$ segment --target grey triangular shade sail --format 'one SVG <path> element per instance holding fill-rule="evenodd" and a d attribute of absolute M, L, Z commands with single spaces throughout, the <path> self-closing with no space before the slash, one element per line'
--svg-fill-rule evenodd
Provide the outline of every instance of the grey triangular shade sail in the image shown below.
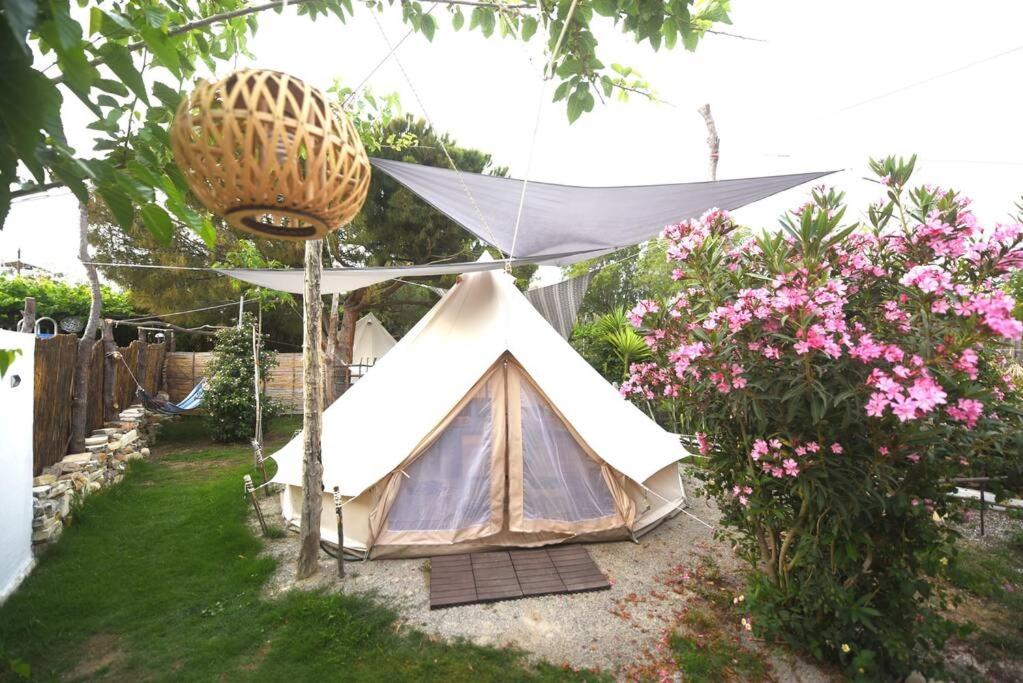
<path fill-rule="evenodd" d="M 523 181 L 409 163 L 373 158 L 372 164 L 482 240 L 517 258 L 542 258 L 553 263 L 568 264 L 609 251 L 643 242 L 655 236 L 666 225 L 697 217 L 712 208 L 733 210 L 834 172 L 830 171 L 741 179 L 674 184 L 612 187 L 582 187 L 535 182 L 528 182 L 517 239 L 514 234 Z"/>
<path fill-rule="evenodd" d="M 592 277 L 593 272 L 588 272 L 582 275 L 550 285 L 529 290 L 525 293 L 526 297 L 560 335 L 565 339 L 569 339 L 580 307 Z"/>
<path fill-rule="evenodd" d="M 487 256 L 476 262 L 448 262 L 414 266 L 339 268 L 323 269 L 321 277 L 321 290 L 322 294 L 343 293 L 396 278 L 424 277 L 479 272 L 504 268 L 507 264 L 513 267 L 538 263 L 543 259 L 515 259 L 508 263 L 491 259 Z M 274 290 L 301 295 L 304 291 L 305 269 L 254 269 L 214 268 L 217 272 L 248 283 Z"/>

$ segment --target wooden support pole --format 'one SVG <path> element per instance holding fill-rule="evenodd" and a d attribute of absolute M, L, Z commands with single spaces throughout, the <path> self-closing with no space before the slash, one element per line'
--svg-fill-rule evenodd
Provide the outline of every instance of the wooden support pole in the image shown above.
<path fill-rule="evenodd" d="M 149 391 L 146 385 L 147 379 L 148 346 L 147 331 L 140 326 L 137 330 L 137 335 L 139 343 L 139 351 L 137 357 L 136 377 L 144 390 Z"/>
<path fill-rule="evenodd" d="M 333 487 L 333 494 L 336 516 L 338 540 L 337 556 L 338 574 L 339 578 L 345 578 L 345 573 L 343 551 L 344 538 L 343 523 L 343 508 L 341 494 L 338 486 Z"/>
<path fill-rule="evenodd" d="M 697 110 L 704 119 L 708 132 L 707 142 L 709 149 L 709 173 L 711 181 L 716 181 L 717 177 L 717 169 L 719 158 L 719 150 L 720 140 L 717 133 L 715 124 L 709 104 L 704 104 Z"/>
<path fill-rule="evenodd" d="M 254 464 L 261 472 L 264 485 L 269 481 L 263 455 L 263 437 L 261 396 L 262 384 L 260 370 L 260 360 L 261 341 L 255 325 L 252 325 L 252 343 L 254 371 L 255 422 L 252 443 L 254 454 Z M 269 497 L 269 489 L 265 489 L 265 495 Z"/>
<path fill-rule="evenodd" d="M 102 337 L 104 348 L 104 394 L 103 398 L 104 410 L 104 420 L 111 421 L 118 416 L 114 393 L 116 381 L 117 348 L 114 340 L 112 319 L 103 320 Z"/>
<path fill-rule="evenodd" d="M 986 499 L 985 485 L 982 481 L 979 488 L 980 492 L 980 535 L 981 537 L 985 536 L 985 521 Z M 985 479 L 987 474 L 985 467 Z"/>
<path fill-rule="evenodd" d="M 247 474 L 243 477 L 246 494 L 249 498 L 252 504 L 263 535 L 267 536 L 267 526 L 264 518 L 258 503 L 258 500 L 255 494 L 255 489 L 250 475 Z"/>
<path fill-rule="evenodd" d="M 303 391 L 304 416 L 303 423 L 303 496 L 300 529 L 300 548 L 298 560 L 297 578 L 304 579 L 316 574 L 320 547 L 320 529 L 323 493 L 321 447 L 321 427 L 322 397 L 320 361 L 321 357 L 321 312 L 322 306 L 320 285 L 322 269 L 321 255 L 322 241 L 310 240 L 305 245 L 304 331 L 303 350 L 303 368 L 304 372 Z"/>
<path fill-rule="evenodd" d="M 25 333 L 34 333 L 36 317 L 36 302 L 34 297 L 26 297 L 24 307 L 22 320 L 18 327 L 18 331 Z"/>

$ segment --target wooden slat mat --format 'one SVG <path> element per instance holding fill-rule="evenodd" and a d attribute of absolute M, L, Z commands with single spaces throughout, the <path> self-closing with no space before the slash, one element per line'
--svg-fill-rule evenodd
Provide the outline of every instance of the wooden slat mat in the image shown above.
<path fill-rule="evenodd" d="M 610 584 L 597 567 L 584 547 L 577 545 L 565 545 L 548 548 L 487 552 L 432 557 L 430 568 L 430 609 L 559 593 L 569 593 L 610 589 Z"/>

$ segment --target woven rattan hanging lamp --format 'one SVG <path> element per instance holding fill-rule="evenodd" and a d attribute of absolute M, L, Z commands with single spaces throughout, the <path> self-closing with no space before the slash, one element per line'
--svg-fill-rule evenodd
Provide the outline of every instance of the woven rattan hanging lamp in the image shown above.
<path fill-rule="evenodd" d="M 318 239 L 350 221 L 362 207 L 370 185 L 370 164 L 358 134 L 348 117 L 320 91 L 293 77 L 276 71 L 241 69 L 216 82 L 201 81 L 189 97 L 179 105 L 170 131 L 174 157 L 192 189 L 207 208 L 223 217 L 235 228 L 266 238 L 293 240 Z"/>

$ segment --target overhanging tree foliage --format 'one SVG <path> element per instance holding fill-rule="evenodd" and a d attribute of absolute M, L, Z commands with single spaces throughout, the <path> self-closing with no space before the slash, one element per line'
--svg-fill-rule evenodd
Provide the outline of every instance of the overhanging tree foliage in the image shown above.
<path fill-rule="evenodd" d="M 68 317 L 83 318 L 88 315 L 90 306 L 90 293 L 88 284 L 73 285 L 47 278 L 0 277 L 0 326 L 11 330 L 21 315 L 26 297 L 36 299 L 37 315 L 51 317 L 58 321 Z M 131 293 L 113 290 L 102 285 L 103 310 L 107 317 L 116 318 L 130 317 L 136 309 Z"/>
<path fill-rule="evenodd" d="M 282 0 L 250 5 L 241 0 L 171 1 L 160 3 L 124 1 L 105 3 L 81 0 L 75 9 L 68 0 L 0 0 L 0 90 L 7 94 L 0 103 L 0 226 L 5 218 L 12 198 L 66 184 L 83 203 L 88 201 L 87 183 L 92 183 L 121 227 L 129 228 L 138 213 L 146 229 L 166 244 L 177 226 L 185 226 L 210 246 L 217 235 L 208 215 L 190 206 L 186 182 L 172 162 L 166 127 L 200 65 L 216 73 L 229 58 L 246 53 L 247 39 L 257 30 L 260 12 L 289 10 L 313 19 L 332 16 L 346 23 L 356 11 L 352 0 Z M 559 81 L 553 99 L 565 101 L 570 121 L 594 107 L 595 97 L 650 91 L 630 68 L 615 64 L 609 67 L 598 57 L 598 45 L 589 25 L 599 15 L 655 49 L 674 46 L 679 40 L 690 50 L 717 23 L 728 23 L 728 0 L 650 0 L 563 0 L 476 2 L 469 0 L 431 0 L 400 3 L 403 21 L 432 41 L 438 25 L 435 8 L 445 6 L 456 31 L 467 25 L 485 34 L 531 40 L 536 34 L 546 41 L 548 53 L 556 53 L 552 76 Z M 98 133 L 92 150 L 75 150 L 67 143 L 60 105 L 70 93 L 92 113 L 90 128 Z M 367 0 L 361 4 L 369 11 L 380 11 L 396 3 Z"/>

